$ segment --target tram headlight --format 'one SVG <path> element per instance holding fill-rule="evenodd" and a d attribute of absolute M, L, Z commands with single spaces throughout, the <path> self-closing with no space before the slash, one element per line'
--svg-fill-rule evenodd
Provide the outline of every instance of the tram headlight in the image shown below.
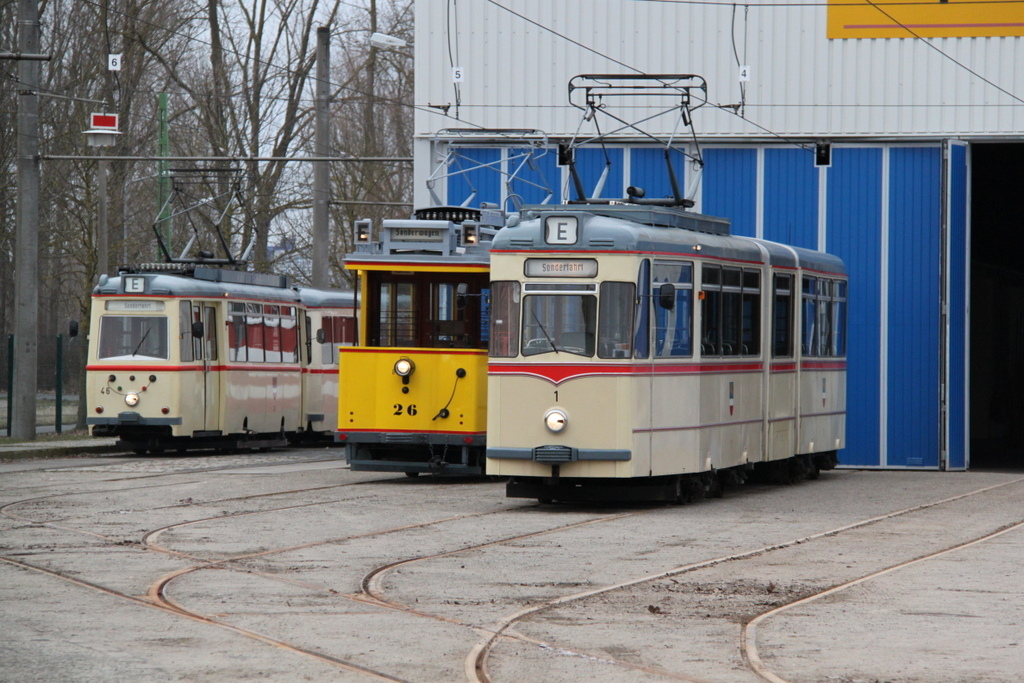
<path fill-rule="evenodd" d="M 413 361 L 407 358 L 401 358 L 394 364 L 394 373 L 404 378 L 411 375 L 415 369 Z"/>
<path fill-rule="evenodd" d="M 133 407 L 137 405 L 140 399 L 139 394 L 134 392 L 130 392 L 125 395 L 125 402 L 129 407 Z"/>
<path fill-rule="evenodd" d="M 545 414 L 544 421 L 546 427 L 553 433 L 558 433 L 564 430 L 567 424 L 567 416 L 561 409 L 551 409 Z"/>

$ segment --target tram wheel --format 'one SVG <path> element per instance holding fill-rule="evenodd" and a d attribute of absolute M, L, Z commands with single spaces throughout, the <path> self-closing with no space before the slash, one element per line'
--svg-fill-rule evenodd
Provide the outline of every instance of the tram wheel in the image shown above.
<path fill-rule="evenodd" d="M 546 505 L 551 504 L 555 501 L 551 498 L 543 497 L 537 499 L 538 503 Z"/>
<path fill-rule="evenodd" d="M 420 474 L 420 472 L 412 471 L 408 471 L 404 473 L 406 477 L 413 478 L 417 478 Z"/>

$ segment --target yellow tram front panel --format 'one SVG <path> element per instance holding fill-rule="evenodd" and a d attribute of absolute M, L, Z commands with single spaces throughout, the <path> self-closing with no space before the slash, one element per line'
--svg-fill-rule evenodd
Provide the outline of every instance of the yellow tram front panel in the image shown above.
<path fill-rule="evenodd" d="M 338 418 L 339 438 L 345 440 L 348 433 L 392 433 L 481 434 L 486 430 L 487 351 L 470 349 L 368 348 L 340 347 L 339 352 L 339 385 L 345 389 L 340 392 Z"/>

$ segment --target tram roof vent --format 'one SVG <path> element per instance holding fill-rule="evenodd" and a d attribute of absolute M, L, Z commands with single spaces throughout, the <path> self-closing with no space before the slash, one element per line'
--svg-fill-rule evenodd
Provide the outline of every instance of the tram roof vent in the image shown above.
<path fill-rule="evenodd" d="M 249 285 L 254 285 L 286 289 L 290 286 L 288 275 L 271 274 L 197 267 L 194 273 L 195 278 L 207 281 Z"/>

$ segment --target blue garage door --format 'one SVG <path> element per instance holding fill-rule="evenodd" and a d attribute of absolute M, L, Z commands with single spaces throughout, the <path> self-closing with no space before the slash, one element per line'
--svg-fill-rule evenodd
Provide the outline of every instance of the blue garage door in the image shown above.
<path fill-rule="evenodd" d="M 881 284 L 882 234 L 881 210 L 882 192 L 882 150 L 875 148 L 834 148 L 832 155 L 832 165 L 828 172 L 827 250 L 844 260 L 850 279 L 848 321 L 849 338 L 848 352 L 846 448 L 839 454 L 841 464 L 849 466 L 877 466 L 881 464 L 880 422 Z"/>

